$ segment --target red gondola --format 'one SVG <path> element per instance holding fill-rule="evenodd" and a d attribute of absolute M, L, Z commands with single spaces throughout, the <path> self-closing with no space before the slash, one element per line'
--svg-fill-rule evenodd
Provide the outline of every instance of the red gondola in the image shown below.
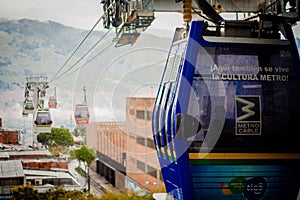
<path fill-rule="evenodd" d="M 88 107 L 86 104 L 77 104 L 75 108 L 75 120 L 77 125 L 84 124 L 88 124 L 89 122 L 89 115 L 90 117 Z"/>
<path fill-rule="evenodd" d="M 51 108 L 57 108 L 57 100 L 55 96 L 50 96 L 52 97 L 49 97 L 48 103 L 48 107 Z"/>

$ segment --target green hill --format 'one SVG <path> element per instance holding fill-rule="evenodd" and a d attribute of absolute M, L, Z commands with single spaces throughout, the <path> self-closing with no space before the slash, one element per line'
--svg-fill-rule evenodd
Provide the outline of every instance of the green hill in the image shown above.
<path fill-rule="evenodd" d="M 2 19 L 0 22 L 0 76 L 2 81 L 0 85 L 0 90 L 7 89 L 5 83 L 8 84 L 15 82 L 22 84 L 25 80 L 24 76 L 37 76 L 41 75 L 50 76 L 61 66 L 82 40 L 87 33 L 87 31 L 64 26 L 64 25 L 51 21 L 45 22 L 41 22 L 34 20 L 25 19 L 17 20 L 8 20 Z M 102 32 L 98 31 L 93 33 L 75 55 L 73 59 L 77 59 L 93 45 L 103 34 Z"/>

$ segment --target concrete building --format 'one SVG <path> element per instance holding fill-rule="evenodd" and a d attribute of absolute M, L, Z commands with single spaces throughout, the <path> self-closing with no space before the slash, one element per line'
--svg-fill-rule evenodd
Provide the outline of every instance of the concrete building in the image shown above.
<path fill-rule="evenodd" d="M 28 184 L 33 185 L 35 189 L 39 192 L 44 192 L 50 189 L 54 189 L 57 184 L 63 186 L 67 190 L 80 190 L 82 186 L 78 182 L 75 176 L 69 172 L 68 168 L 68 164 L 66 160 L 59 159 L 53 156 L 48 150 L 44 149 L 37 149 L 35 148 L 12 144 L 0 144 L 0 199 L 6 199 L 10 198 L 10 189 L 15 186 Z"/>
<path fill-rule="evenodd" d="M 146 97 L 128 97 L 126 100 L 126 121 L 128 140 L 128 146 L 126 158 L 126 168 L 127 176 L 141 187 L 151 192 L 164 189 L 164 185 L 162 179 L 159 162 L 158 161 L 156 152 L 154 146 L 152 131 L 152 120 L 151 122 L 152 111 L 155 99 Z"/>
<path fill-rule="evenodd" d="M 24 185 L 26 181 L 25 176 L 22 165 L 21 161 L 17 160 L 11 160 L 9 161 L 0 161 L 0 198 L 3 199 L 7 199 L 11 197 L 10 193 L 11 188 L 22 185 Z"/>
<path fill-rule="evenodd" d="M 0 143 L 5 144 L 18 144 L 19 142 L 19 132 L 16 130 L 6 130 L 2 128 L 2 118 L 0 118 Z"/>
<path fill-rule="evenodd" d="M 137 191 L 152 192 L 164 189 L 160 168 L 154 147 L 153 142 L 151 126 L 151 120 L 152 110 L 154 102 L 154 98 L 134 97 L 126 98 L 126 122 L 106 122 L 90 123 L 87 127 L 87 146 L 96 150 L 98 158 L 95 167 L 96 171 L 114 186 L 119 189 L 128 189 Z"/>
<path fill-rule="evenodd" d="M 125 124 L 124 122 L 100 122 L 98 123 L 90 123 L 87 127 L 87 145 L 89 148 L 96 149 L 97 156 L 98 158 L 95 166 L 93 166 L 97 172 L 99 174 L 104 177 L 111 184 L 115 187 L 121 189 L 125 189 L 126 161 L 127 137 L 126 133 L 124 132 Z"/>

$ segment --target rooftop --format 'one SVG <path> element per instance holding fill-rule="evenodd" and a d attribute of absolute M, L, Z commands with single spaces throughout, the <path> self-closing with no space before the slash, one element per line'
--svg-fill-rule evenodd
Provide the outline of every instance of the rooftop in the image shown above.
<path fill-rule="evenodd" d="M 10 160 L 8 161 L 0 161 L 0 178 L 4 178 L 23 177 L 25 176 L 24 173 L 21 161 L 19 160 Z"/>

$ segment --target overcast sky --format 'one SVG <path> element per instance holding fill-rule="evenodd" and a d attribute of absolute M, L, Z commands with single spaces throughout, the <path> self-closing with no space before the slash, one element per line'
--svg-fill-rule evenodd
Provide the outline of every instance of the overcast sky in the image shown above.
<path fill-rule="evenodd" d="M 69 26 L 90 30 L 100 17 L 102 14 L 102 5 L 99 0 L 34 0 L 0 0 L 0 17 L 11 19 L 21 19 L 23 18 L 36 19 L 40 21 L 46 21 L 51 20 Z M 182 25 L 182 16 L 179 14 L 155 13 L 156 18 L 151 27 L 154 28 L 160 28 L 170 30 L 175 30 L 176 27 Z M 102 28 L 102 24 L 98 28 L 98 30 Z"/>
<path fill-rule="evenodd" d="M 97 21 L 102 14 L 102 5 L 100 4 L 100 0 L 33 0 L 0 0 L 0 17 L 11 19 L 21 19 L 23 18 L 36 19 L 40 21 L 46 21 L 50 20 L 69 26 L 90 30 Z M 152 24 L 150 29 L 158 29 L 175 30 L 175 28 L 183 24 L 181 15 L 172 13 L 155 13 L 156 18 Z M 300 37 L 300 27 L 298 24 L 294 32 L 297 37 Z M 99 30 L 103 27 L 101 25 L 96 28 Z"/>

